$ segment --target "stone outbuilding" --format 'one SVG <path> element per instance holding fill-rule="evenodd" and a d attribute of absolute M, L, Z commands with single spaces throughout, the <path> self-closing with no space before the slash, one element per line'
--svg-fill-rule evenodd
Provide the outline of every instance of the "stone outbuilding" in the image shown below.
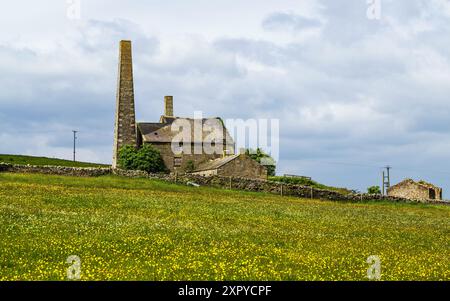
<path fill-rule="evenodd" d="M 411 179 L 407 179 L 389 188 L 387 192 L 389 196 L 399 197 L 416 200 L 442 200 L 442 188 L 436 186 L 432 184 L 422 181 L 417 182 Z"/>
<path fill-rule="evenodd" d="M 200 165 L 196 169 L 192 174 L 204 176 L 212 176 L 216 175 L 223 176 L 230 176 L 246 178 L 253 179 L 260 179 L 267 180 L 267 168 L 251 158 L 245 154 L 236 155 L 228 156 L 206 162 Z"/>

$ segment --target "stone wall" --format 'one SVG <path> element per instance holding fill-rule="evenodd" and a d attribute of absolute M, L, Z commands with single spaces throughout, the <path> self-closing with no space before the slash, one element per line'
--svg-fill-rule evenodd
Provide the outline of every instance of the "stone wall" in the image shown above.
<path fill-rule="evenodd" d="M 244 178 L 256 179 L 260 179 L 267 180 L 267 168 L 244 154 L 242 154 L 233 160 L 219 168 L 218 169 L 217 174 L 221 176 L 234 176 L 239 175 Z"/>
<path fill-rule="evenodd" d="M 422 199 L 428 199 L 429 195 L 429 189 L 425 187 L 412 183 L 406 182 L 401 185 L 397 185 L 392 187 L 388 189 L 388 195 L 407 198 Z"/>
<path fill-rule="evenodd" d="M 86 177 L 96 177 L 111 174 L 111 168 L 78 168 L 74 167 L 52 166 L 40 166 L 24 165 L 20 165 L 0 163 L 0 172 L 28 173 L 35 173 L 53 175 L 75 176 Z"/>
<path fill-rule="evenodd" d="M 206 177 L 191 175 L 183 175 L 178 177 L 177 182 L 182 183 L 194 182 L 202 186 L 240 190 L 276 194 L 284 196 L 290 196 L 304 198 L 338 201 L 363 202 L 368 201 L 406 202 L 423 202 L 423 200 L 412 200 L 403 198 L 379 195 L 361 194 L 349 194 L 345 195 L 334 191 L 312 188 L 312 187 L 290 184 L 280 183 L 255 179 L 251 179 L 234 177 L 226 177 L 220 176 Z"/>
<path fill-rule="evenodd" d="M 350 194 L 346 195 L 333 191 L 318 189 L 310 187 L 255 179 L 251 179 L 236 177 L 228 177 L 220 176 L 204 177 L 199 175 L 183 174 L 185 175 L 171 174 L 151 174 L 141 171 L 131 171 L 107 168 L 80 168 L 70 167 L 48 166 L 15 165 L 10 164 L 0 163 L 0 172 L 29 173 L 34 173 L 71 176 L 94 177 L 106 175 L 115 175 L 133 178 L 142 178 L 157 179 L 173 183 L 185 184 L 194 183 L 204 186 L 227 189 L 231 189 L 256 192 L 261 192 L 285 196 L 336 201 L 361 202 L 372 201 L 403 202 L 422 202 L 434 204 L 443 204 L 450 205 L 450 202 L 434 200 L 416 200 L 391 196 L 360 194 Z"/>
<path fill-rule="evenodd" d="M 183 173 L 185 170 L 188 161 L 192 161 L 195 167 L 202 163 L 222 157 L 222 154 L 207 154 L 203 152 L 203 150 L 201 154 L 194 154 L 194 144 L 191 145 L 191 154 L 183 154 L 179 156 L 181 159 L 181 167 L 174 167 L 174 157 L 178 157 L 173 154 L 172 145 L 169 141 L 165 143 L 151 143 L 152 146 L 159 150 L 162 158 L 167 169 L 173 172 Z"/>
<path fill-rule="evenodd" d="M 175 175 L 164 173 L 148 173 L 144 171 L 131 170 L 115 169 L 111 169 L 111 174 L 124 177 L 133 178 L 141 178 L 156 179 L 168 181 L 173 182 L 175 181 Z"/>
<path fill-rule="evenodd" d="M 442 200 L 442 189 L 433 185 L 429 184 L 423 184 L 419 182 L 416 182 L 410 179 L 406 179 L 398 184 L 393 186 L 388 189 L 388 195 L 393 196 L 412 199 L 418 199 L 427 200 L 431 199 Z"/>

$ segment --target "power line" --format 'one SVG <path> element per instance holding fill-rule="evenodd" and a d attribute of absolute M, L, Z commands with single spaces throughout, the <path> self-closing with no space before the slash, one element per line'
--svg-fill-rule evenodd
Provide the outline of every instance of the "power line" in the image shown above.
<path fill-rule="evenodd" d="M 396 167 L 396 170 L 408 171 L 417 172 L 437 173 L 448 174 L 450 174 L 450 171 L 440 171 L 436 170 L 420 169 L 413 169 L 400 167 Z"/>
<path fill-rule="evenodd" d="M 386 168 L 385 166 L 372 164 L 357 163 L 341 162 L 323 161 L 311 159 L 309 160 L 302 160 L 300 161 L 315 163 L 323 164 L 336 165 L 353 166 L 357 167 L 374 168 L 385 170 Z M 396 170 L 405 171 L 420 172 L 437 173 L 450 174 L 450 171 L 442 171 L 417 168 L 419 169 L 410 168 L 406 168 L 401 166 L 397 166 L 394 166 Z M 394 167 L 390 166 L 389 166 L 391 170 Z"/>
<path fill-rule="evenodd" d="M 358 163 L 341 162 L 323 161 L 312 159 L 308 160 L 300 160 L 303 161 L 309 162 L 322 164 L 339 165 L 351 166 L 362 167 L 377 168 L 381 168 L 380 165 L 373 165 Z"/>

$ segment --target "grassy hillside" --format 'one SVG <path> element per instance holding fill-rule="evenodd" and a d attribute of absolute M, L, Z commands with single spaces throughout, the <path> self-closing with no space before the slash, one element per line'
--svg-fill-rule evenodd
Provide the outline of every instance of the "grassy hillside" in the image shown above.
<path fill-rule="evenodd" d="M 35 165 L 39 166 L 46 165 L 60 166 L 73 167 L 107 167 L 108 165 L 80 162 L 75 162 L 68 160 L 57 159 L 53 158 L 39 157 L 28 156 L 16 155 L 4 155 L 0 154 L 0 163 L 5 163 L 25 165 L 29 164 L 30 165 Z"/>
<path fill-rule="evenodd" d="M 308 200 L 247 192 L 238 192 L 205 188 L 193 188 L 142 179 L 128 179 L 116 177 L 80 178 L 0 173 L 0 280 L 64 280 L 69 266 L 66 262 L 67 256 L 76 255 L 81 258 L 82 280 L 352 280 L 366 280 L 367 259 L 371 254 L 381 257 L 382 280 L 450 280 L 450 206 L 374 203 L 358 204 Z"/>

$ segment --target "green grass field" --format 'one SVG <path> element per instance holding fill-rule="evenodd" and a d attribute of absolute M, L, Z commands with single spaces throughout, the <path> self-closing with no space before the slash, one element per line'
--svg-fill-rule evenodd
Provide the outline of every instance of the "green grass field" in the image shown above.
<path fill-rule="evenodd" d="M 94 163 L 76 162 L 68 160 L 57 159 L 53 158 L 39 157 L 30 156 L 14 155 L 8 155 L 0 154 L 0 163 L 7 163 L 11 164 L 28 165 L 26 164 L 39 166 L 48 165 L 56 166 L 77 167 L 108 167 L 108 165 L 98 164 Z"/>
<path fill-rule="evenodd" d="M 81 259 L 81 280 L 367 280 L 368 256 L 375 255 L 380 256 L 382 280 L 450 280 L 450 206 L 374 203 L 356 204 L 309 200 L 255 193 L 188 187 L 142 179 L 128 179 L 116 177 L 80 178 L 0 173 L 0 280 L 65 280 L 69 255 L 78 255 Z"/>

